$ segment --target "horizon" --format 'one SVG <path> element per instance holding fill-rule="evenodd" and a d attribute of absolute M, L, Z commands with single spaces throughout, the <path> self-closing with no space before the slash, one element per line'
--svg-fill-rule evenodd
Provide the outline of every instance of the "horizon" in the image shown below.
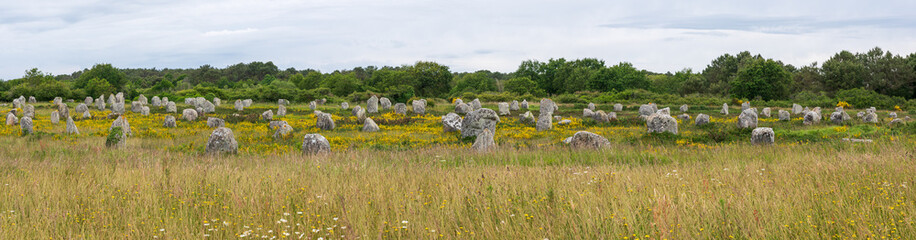
<path fill-rule="evenodd" d="M 32 67 L 54 75 L 69 74 L 104 62 L 119 68 L 193 69 L 205 65 L 221 68 L 238 63 L 272 62 L 280 68 L 313 69 L 326 72 L 369 66 L 400 66 L 422 61 L 432 61 L 447 66 L 455 72 L 493 71 L 507 73 L 514 72 L 522 61 L 532 60 L 597 58 L 610 65 L 630 61 L 636 68 L 658 73 L 675 72 L 687 68 L 700 71 L 718 56 L 746 51 L 796 66 L 821 63 L 840 51 L 865 52 L 875 47 L 903 56 L 916 51 L 916 18 L 908 12 L 916 3 L 904 1 L 885 1 L 878 3 L 820 1 L 801 3 L 780 0 L 762 6 L 722 1 L 684 3 L 669 1 L 646 3 L 635 1 L 608 3 L 600 1 L 583 1 L 572 3 L 552 3 L 548 1 L 443 3 L 417 0 L 392 3 L 377 3 L 369 1 L 322 1 L 305 3 L 281 0 L 262 3 L 239 1 L 153 1 L 138 3 L 99 0 L 75 2 L 46 0 L 26 3 L 5 3 L 0 10 L 0 34 L 13 37 L 0 40 L 6 48 L 0 51 L 0 79 L 9 80 L 19 78 Z"/>

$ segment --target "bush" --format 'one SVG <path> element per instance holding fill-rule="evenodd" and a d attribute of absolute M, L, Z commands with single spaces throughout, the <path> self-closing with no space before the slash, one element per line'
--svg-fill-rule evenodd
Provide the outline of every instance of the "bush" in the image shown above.
<path fill-rule="evenodd" d="M 836 93 L 836 97 L 839 101 L 843 101 L 847 102 L 856 108 L 865 108 L 874 107 L 882 109 L 893 109 L 896 105 L 905 103 L 905 99 L 898 97 L 894 97 L 883 95 L 871 90 L 867 90 L 861 88 L 842 90 Z"/>

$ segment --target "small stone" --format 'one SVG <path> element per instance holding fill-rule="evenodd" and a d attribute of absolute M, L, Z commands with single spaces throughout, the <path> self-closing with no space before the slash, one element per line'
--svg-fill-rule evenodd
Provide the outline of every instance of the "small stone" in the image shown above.
<path fill-rule="evenodd" d="M 818 124 L 820 122 L 821 118 L 821 117 L 817 112 L 813 111 L 810 111 L 804 115 L 804 117 L 803 124 L 806 125 Z"/>
<path fill-rule="evenodd" d="M 648 117 L 646 122 L 648 131 L 650 133 L 658 133 L 669 132 L 674 134 L 678 134 L 677 122 L 674 118 L 669 115 L 654 113 Z"/>
<path fill-rule="evenodd" d="M 638 111 L 640 118 L 645 119 L 647 118 L 658 111 L 657 106 L 654 104 L 645 104 L 640 106 Z"/>
<path fill-rule="evenodd" d="M 752 131 L 751 143 L 755 145 L 769 145 L 774 143 L 775 138 L 775 134 L 772 128 L 762 127 L 756 128 Z"/>
<path fill-rule="evenodd" d="M 207 143 L 206 150 L 207 153 L 229 153 L 233 154 L 237 153 L 238 147 L 238 143 L 234 137 L 233 131 L 231 129 L 224 127 L 219 127 L 213 131 L 210 136 Z"/>
<path fill-rule="evenodd" d="M 559 120 L 558 125 L 569 125 L 571 122 L 571 120 L 567 119 L 565 119 L 560 121 Z"/>
<path fill-rule="evenodd" d="M 441 119 L 443 126 L 443 130 L 444 132 L 448 132 L 461 131 L 462 118 L 457 114 L 455 113 L 448 113 L 448 114 L 442 117 Z"/>
<path fill-rule="evenodd" d="M 552 129 L 553 117 L 549 112 L 545 112 L 541 114 L 540 114 L 537 120 L 536 129 L 538 131 L 544 131 Z"/>
<path fill-rule="evenodd" d="M 424 115 L 426 111 L 426 107 L 427 103 L 426 99 L 418 99 L 420 100 L 416 100 L 412 101 L 413 112 L 419 115 Z"/>
<path fill-rule="evenodd" d="M 889 125 L 904 125 L 905 123 L 902 119 L 898 118 L 894 118 L 893 120 L 889 122 Z"/>
<path fill-rule="evenodd" d="M 88 107 L 88 105 L 84 103 L 80 103 L 75 109 L 75 110 L 77 113 L 81 113 L 89 110 Z M 29 106 L 31 106 L 30 104 Z"/>
<path fill-rule="evenodd" d="M 498 103 L 498 112 L 500 116 L 505 116 L 510 114 L 509 103 L 505 102 L 502 102 Z"/>
<path fill-rule="evenodd" d="M 278 107 L 277 116 L 281 116 L 281 117 L 286 115 L 287 113 L 286 106 L 284 105 L 279 105 Z"/>
<path fill-rule="evenodd" d="M 211 128 L 221 127 L 225 127 L 225 122 L 224 120 L 219 118 L 209 117 L 207 120 L 207 126 Z"/>
<path fill-rule="evenodd" d="M 746 110 L 750 108 L 750 102 L 748 101 L 744 102 L 743 102 L 741 106 L 742 110 L 742 113 L 745 109 Z"/>
<path fill-rule="evenodd" d="M 244 109 L 244 104 L 242 100 L 236 100 L 234 104 L 234 109 L 237 111 L 243 111 Z"/>
<path fill-rule="evenodd" d="M 480 100 L 475 98 L 470 104 L 467 104 L 471 107 L 471 111 L 475 111 L 482 108 L 480 101 Z"/>
<path fill-rule="evenodd" d="M 357 117 L 357 121 L 360 123 L 364 123 L 365 119 L 367 119 L 368 118 L 367 113 L 364 108 L 358 107 L 356 109 L 355 107 L 356 112 L 355 116 Z"/>
<path fill-rule="evenodd" d="M 771 118 L 771 109 L 769 108 L 763 108 L 761 112 L 761 115 L 766 118 Z"/>
<path fill-rule="evenodd" d="M 583 111 L 583 118 L 592 118 L 594 116 L 595 112 L 594 111 L 588 108 L 584 108 Z"/>
<path fill-rule="evenodd" d="M 462 138 L 466 137 L 475 136 L 485 129 L 489 129 L 491 132 L 495 132 L 497 123 L 499 123 L 500 119 L 497 113 L 491 109 L 482 108 L 477 110 L 476 110 L 469 113 L 463 118 L 462 123 L 462 129 L 461 136 Z"/>
<path fill-rule="evenodd" d="M 486 128 L 476 135 L 476 139 L 471 148 L 479 152 L 485 152 L 496 149 L 496 144 L 494 140 L 494 133 L 490 129 Z"/>
<path fill-rule="evenodd" d="M 525 113 L 520 115 L 519 118 L 520 123 L 525 124 L 531 124 L 536 122 L 535 118 L 534 118 L 532 113 L 530 111 L 526 111 Z"/>
<path fill-rule="evenodd" d="M 284 121 L 279 121 L 283 124 L 279 124 L 275 129 L 273 136 L 274 139 L 278 139 L 285 138 L 289 136 L 290 136 L 293 131 L 293 129 L 289 124 Z"/>
<path fill-rule="evenodd" d="M 349 109 L 349 105 L 348 102 L 342 102 L 341 105 L 341 109 L 345 110 Z"/>
<path fill-rule="evenodd" d="M 691 119 L 691 118 L 688 114 L 684 113 L 685 114 L 678 115 L 678 119 L 682 120 L 680 121 L 685 121 L 685 122 Z"/>
<path fill-rule="evenodd" d="M 593 103 L 589 103 L 587 106 L 588 109 L 592 111 L 595 111 L 596 107 L 597 106 Z"/>
<path fill-rule="evenodd" d="M 464 103 L 460 103 L 456 105 L 454 111 L 459 114 L 465 114 L 472 111 L 470 106 Z"/>
<path fill-rule="evenodd" d="M 217 107 L 221 106 L 221 99 L 219 98 L 214 98 L 212 103 Z M 288 105 L 288 100 L 287 103 Z"/>
<path fill-rule="evenodd" d="M 163 122 L 163 126 L 167 128 L 173 128 L 177 127 L 177 125 L 176 120 L 174 116 L 169 115 L 167 116 L 166 116 Z"/>
<path fill-rule="evenodd" d="M 737 124 L 738 128 L 756 128 L 758 124 L 758 116 L 756 112 L 756 109 L 752 108 L 749 108 L 742 111 L 737 120 Z"/>
<path fill-rule="evenodd" d="M 680 106 L 680 111 L 683 112 L 687 112 L 689 107 L 687 107 L 689 106 L 685 104 Z"/>
<path fill-rule="evenodd" d="M 176 102 L 168 102 L 166 105 L 166 112 L 169 113 L 177 113 L 177 107 L 175 103 Z"/>
<path fill-rule="evenodd" d="M 727 104 L 723 104 L 722 108 L 720 112 L 720 113 L 724 115 L 728 115 L 729 113 L 728 109 L 728 105 Z"/>
<path fill-rule="evenodd" d="M 887 115 L 889 115 L 889 118 L 897 118 L 897 113 L 895 112 L 891 112 Z"/>
<path fill-rule="evenodd" d="M 584 131 L 580 131 L 575 133 L 572 137 L 568 138 L 568 141 L 564 141 L 571 147 L 575 148 L 598 149 L 605 149 L 610 148 L 610 142 L 604 137 L 590 132 Z"/>
<path fill-rule="evenodd" d="M 56 110 L 52 112 L 50 116 L 50 122 L 55 125 L 59 123 L 60 115 L 59 117 L 59 112 Z"/>
<path fill-rule="evenodd" d="M 513 100 L 510 105 L 510 111 L 518 111 L 520 110 L 519 103 L 517 100 Z"/>
<path fill-rule="evenodd" d="M 325 130 L 332 130 L 335 128 L 335 124 L 332 118 L 332 115 L 327 113 L 319 113 L 317 117 L 316 124 L 318 128 Z M 364 122 L 365 120 L 361 121 Z"/>
<path fill-rule="evenodd" d="M 141 115 L 146 116 L 148 116 L 150 113 L 150 108 L 146 106 L 142 106 L 144 107 L 141 107 Z M 89 111 L 85 112 L 88 113 L 88 112 Z"/>
<path fill-rule="evenodd" d="M 288 100 L 284 99 L 278 99 L 278 106 L 283 106 L 288 105 L 290 104 Z"/>
<path fill-rule="evenodd" d="M 526 99 L 523 99 L 523 100 L 520 105 L 521 108 L 524 109 L 528 110 L 529 109 L 529 105 Z"/>
<path fill-rule="evenodd" d="M 69 134 L 74 134 L 79 135 L 79 131 L 71 117 L 68 117 L 66 123 L 66 133 Z"/>
<path fill-rule="evenodd" d="M 792 109 L 792 114 L 799 114 L 803 113 L 803 109 L 801 105 L 795 104 L 793 104 Z"/>
<path fill-rule="evenodd" d="M 878 117 L 876 113 L 872 111 L 873 112 L 867 112 L 862 119 L 863 119 L 863 122 L 870 123 L 878 123 Z"/>
<path fill-rule="evenodd" d="M 618 103 L 616 104 L 614 104 L 613 109 L 614 107 L 614 112 L 619 112 L 623 111 L 623 105 Z"/>
<path fill-rule="evenodd" d="M 791 114 L 787 111 L 783 110 L 779 110 L 778 115 L 778 117 L 780 121 L 790 121 L 791 119 Z"/>
<path fill-rule="evenodd" d="M 382 109 L 383 110 L 387 110 L 391 108 L 392 107 L 392 103 L 388 98 L 382 97 L 379 100 L 380 105 Z M 424 103 L 425 105 L 425 102 Z"/>
<path fill-rule="evenodd" d="M 407 108 L 406 104 L 402 103 L 398 103 L 394 105 L 393 109 L 396 114 L 405 115 L 407 114 Z"/>
<path fill-rule="evenodd" d="M 81 118 L 82 119 L 90 119 L 92 118 L 92 114 L 91 116 L 90 111 L 85 111 L 87 112 L 84 112 Z"/>
<path fill-rule="evenodd" d="M 380 130 L 377 124 L 371 118 L 367 118 L 364 122 L 364 125 L 362 129 L 363 132 L 376 132 Z"/>
<path fill-rule="evenodd" d="M 314 110 L 313 111 L 317 109 L 317 102 L 315 101 L 311 101 L 310 103 L 309 101 L 309 106 L 310 110 Z"/>
<path fill-rule="evenodd" d="M 305 154 L 310 154 L 329 153 L 331 150 L 330 145 L 327 139 L 323 136 L 319 134 L 306 134 L 303 139 L 302 152 Z"/>
<path fill-rule="evenodd" d="M 185 109 L 184 108 L 183 113 L 181 118 L 187 121 L 195 121 L 198 117 L 198 113 L 196 110 L 190 109 Z"/>
<path fill-rule="evenodd" d="M 710 118 L 708 115 L 704 114 L 698 114 L 696 117 L 695 121 L 695 125 L 700 126 L 707 124 L 710 122 Z"/>
<path fill-rule="evenodd" d="M 272 110 L 267 110 L 261 114 L 262 120 L 268 121 L 272 121 L 273 119 L 273 114 Z"/>
<path fill-rule="evenodd" d="M 16 115 L 12 113 L 8 113 L 7 116 L 6 121 L 6 125 L 10 126 L 18 124 L 19 120 Z"/>

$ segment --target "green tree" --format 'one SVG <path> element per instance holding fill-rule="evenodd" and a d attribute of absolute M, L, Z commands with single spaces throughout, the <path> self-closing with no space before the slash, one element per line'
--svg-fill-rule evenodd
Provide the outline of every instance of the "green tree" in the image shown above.
<path fill-rule="evenodd" d="M 536 83 L 528 77 L 515 77 L 517 78 L 512 78 L 504 82 L 504 91 L 505 91 L 521 95 L 522 94 L 534 92 L 537 88 Z"/>
<path fill-rule="evenodd" d="M 121 91 L 127 82 L 127 78 L 125 74 L 118 69 L 114 68 L 111 64 L 96 64 L 90 69 L 84 73 L 75 81 L 74 86 L 78 88 L 85 88 L 89 80 L 96 78 L 103 79 L 107 80 L 112 87 L 114 91 Z"/>
<path fill-rule="evenodd" d="M 783 99 L 788 96 L 789 85 L 791 81 L 791 74 L 785 69 L 783 65 L 771 59 L 765 60 L 756 60 L 751 62 L 739 71 L 737 77 L 731 83 L 731 95 L 736 98 L 753 99 L 759 96 L 764 100 L 770 100 Z"/>
<path fill-rule="evenodd" d="M 299 89 L 310 90 L 318 87 L 321 85 L 323 76 L 320 72 L 312 71 L 301 77 L 301 78 L 293 76 L 297 79 L 293 81 Z M 296 74 L 300 76 L 302 74 Z"/>
<path fill-rule="evenodd" d="M 354 92 L 361 90 L 361 85 L 360 81 L 356 78 L 356 74 L 352 73 L 345 74 L 336 72 L 331 74 L 324 80 L 323 87 L 330 89 L 333 94 L 337 96 L 346 96 Z"/>
<path fill-rule="evenodd" d="M 112 87 L 107 80 L 98 78 L 94 78 L 89 80 L 84 88 L 85 93 L 90 96 L 100 96 L 104 94 L 107 95 L 113 93 Z"/>
<path fill-rule="evenodd" d="M 448 93 L 452 75 L 448 67 L 434 62 L 429 62 L 421 61 L 410 67 L 408 71 L 411 76 L 412 84 L 418 96 L 429 97 L 440 97 Z"/>
<path fill-rule="evenodd" d="M 841 51 L 823 63 L 822 69 L 824 74 L 824 80 L 823 85 L 827 91 L 834 92 L 842 90 L 862 87 L 866 72 L 865 66 L 859 61 L 857 59 L 855 55 L 847 51 Z"/>
<path fill-rule="evenodd" d="M 496 79 L 489 77 L 488 71 L 477 71 L 479 72 L 462 74 L 455 78 L 455 85 L 452 91 L 452 95 L 465 92 L 477 92 L 475 93 L 490 91 L 498 91 Z"/>

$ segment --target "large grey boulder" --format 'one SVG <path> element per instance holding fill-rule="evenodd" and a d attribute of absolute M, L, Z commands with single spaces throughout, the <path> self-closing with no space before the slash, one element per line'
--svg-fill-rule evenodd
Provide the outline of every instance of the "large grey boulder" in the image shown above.
<path fill-rule="evenodd" d="M 373 95 L 373 96 L 368 99 L 370 100 L 367 100 L 367 109 L 366 109 L 368 113 L 377 113 L 378 111 L 378 105 L 379 101 L 377 97 Z"/>
<path fill-rule="evenodd" d="M 509 103 L 505 102 L 502 102 L 498 103 L 498 114 L 501 116 L 505 116 L 510 114 Z"/>
<path fill-rule="evenodd" d="M 563 119 L 561 120 L 556 124 L 561 125 L 567 125 L 571 124 L 571 120 L 567 119 Z"/>
<path fill-rule="evenodd" d="M 587 108 L 592 111 L 595 111 L 596 107 L 597 106 L 593 103 L 588 103 Z"/>
<path fill-rule="evenodd" d="M 37 103 L 37 101 L 35 97 L 34 96 L 30 96 L 28 100 L 28 103 Z M 90 99 L 89 103 L 90 105 L 92 101 L 91 100 L 92 98 L 91 97 L 86 97 L 89 99 Z"/>
<path fill-rule="evenodd" d="M 455 98 L 452 103 L 452 104 L 457 106 L 458 104 L 463 103 L 465 102 L 463 100 L 459 98 Z"/>
<path fill-rule="evenodd" d="M 364 132 L 376 132 L 380 130 L 377 124 L 371 118 L 367 118 L 364 122 L 364 124 L 362 130 Z"/>
<path fill-rule="evenodd" d="M 799 114 L 803 113 L 803 109 L 801 105 L 795 104 L 793 104 L 792 109 L 792 114 Z"/>
<path fill-rule="evenodd" d="M 166 104 L 166 112 L 169 113 L 177 113 L 177 106 L 175 102 L 171 102 L 171 101 Z"/>
<path fill-rule="evenodd" d="M 184 109 L 182 114 L 181 118 L 187 121 L 195 121 L 198 117 L 198 113 L 196 110 L 190 109 Z"/>
<path fill-rule="evenodd" d="M 23 110 L 24 111 L 23 116 L 28 116 L 26 117 L 34 118 L 35 116 L 35 108 L 34 106 L 30 104 L 26 104 Z"/>
<path fill-rule="evenodd" d="M 878 123 L 878 117 L 876 113 L 872 111 L 873 112 L 866 112 L 866 113 L 862 119 L 863 122 L 868 123 Z"/>
<path fill-rule="evenodd" d="M 58 124 L 60 120 L 60 116 L 58 111 L 56 110 L 52 112 L 50 116 L 50 122 L 53 124 Z"/>
<path fill-rule="evenodd" d="M 244 104 L 242 100 L 236 100 L 234 104 L 234 109 L 237 111 L 243 111 L 244 109 Z"/>
<path fill-rule="evenodd" d="M 310 100 L 309 105 L 310 110 L 314 110 L 313 111 L 317 109 L 317 105 L 318 105 L 316 101 L 311 101 Z"/>
<path fill-rule="evenodd" d="M 664 109 L 659 109 L 655 112 L 661 114 L 667 115 L 671 116 L 670 111 L 671 113 L 670 108 L 662 108 Z"/>
<path fill-rule="evenodd" d="M 558 110 L 558 106 L 551 99 L 547 98 L 542 98 L 540 102 L 539 109 L 539 115 L 545 115 L 543 114 L 553 115 L 554 111 Z"/>
<path fill-rule="evenodd" d="M 349 109 L 349 105 L 348 102 L 342 102 L 341 105 L 341 109 L 345 110 Z"/>
<path fill-rule="evenodd" d="M 310 154 L 329 153 L 331 150 L 330 145 L 327 139 L 323 136 L 319 134 L 306 134 L 303 139 L 302 152 L 305 154 Z"/>
<path fill-rule="evenodd" d="M 853 119 L 848 114 L 848 113 L 843 110 L 841 109 L 843 108 L 839 108 L 838 111 L 835 112 L 831 114 L 831 121 L 838 124 Z"/>
<path fill-rule="evenodd" d="M 55 97 L 52 102 L 52 104 L 56 104 L 55 105 L 63 103 L 62 102 L 62 98 L 60 97 Z M 22 103 L 20 99 L 20 104 Z"/>
<path fill-rule="evenodd" d="M 405 115 L 407 114 L 407 108 L 406 104 L 402 103 L 398 103 L 394 105 L 393 109 L 396 114 Z"/>
<path fill-rule="evenodd" d="M 816 112 L 814 111 L 808 111 L 804 116 L 803 124 L 806 125 L 818 124 L 820 121 L 822 117 Z"/>
<path fill-rule="evenodd" d="M 728 115 L 729 114 L 728 107 L 727 103 L 724 103 L 720 112 L 720 113 L 724 115 Z"/>
<path fill-rule="evenodd" d="M 495 132 L 497 123 L 499 123 L 500 119 L 497 113 L 491 109 L 483 108 L 471 112 L 466 115 L 462 121 L 461 137 L 465 137 L 476 136 L 485 129 L 490 129 L 491 132 Z"/>
<path fill-rule="evenodd" d="M 678 115 L 677 118 L 680 119 L 680 120 L 685 122 L 691 119 L 690 115 L 686 114 L 688 113 L 685 113 Z"/>
<path fill-rule="evenodd" d="M 768 108 L 763 108 L 761 112 L 761 115 L 766 118 L 771 118 L 771 109 L 767 107 Z"/>
<path fill-rule="evenodd" d="M 75 109 L 76 112 L 78 113 L 82 113 L 88 111 L 89 111 L 88 105 L 84 103 L 80 103 Z"/>
<path fill-rule="evenodd" d="M 114 113 L 120 114 L 123 115 L 126 111 L 125 106 L 123 102 L 116 102 L 112 104 L 112 109 L 110 110 Z M 65 114 L 68 115 L 70 114 Z M 62 113 L 64 113 L 63 111 Z"/>
<path fill-rule="evenodd" d="M 654 113 L 648 117 L 646 121 L 648 133 L 658 133 L 669 132 L 674 134 L 678 134 L 678 129 L 677 122 L 674 118 L 669 115 L 662 114 L 658 113 Z"/>
<path fill-rule="evenodd" d="M 520 103 L 520 107 L 523 109 L 527 110 L 529 109 L 529 105 L 526 99 L 522 99 L 524 100 Z"/>
<path fill-rule="evenodd" d="M 132 136 L 132 130 L 127 119 L 122 116 L 118 116 L 116 120 L 112 122 L 112 124 L 109 129 L 109 131 L 110 131 L 116 127 L 120 127 L 121 131 L 127 136 Z"/>
<path fill-rule="evenodd" d="M 200 108 L 202 108 L 204 113 L 214 113 L 215 111 L 216 105 L 204 99 L 205 100 L 199 101 L 198 106 Z"/>
<path fill-rule="evenodd" d="M 889 118 L 897 118 L 898 116 L 896 112 L 891 112 L 887 115 L 889 115 Z"/>
<path fill-rule="evenodd" d="M 242 101 L 242 103 L 244 107 L 249 107 L 253 104 L 253 100 L 251 99 L 246 99 Z"/>
<path fill-rule="evenodd" d="M 687 112 L 689 108 L 687 104 L 682 105 L 680 107 L 680 111 L 683 112 Z"/>
<path fill-rule="evenodd" d="M 68 117 L 66 121 L 66 133 L 69 134 L 75 134 L 79 135 L 79 131 L 71 117 Z"/>
<path fill-rule="evenodd" d="M 471 108 L 471 111 L 475 111 L 482 108 L 480 101 L 480 100 L 475 98 L 475 99 L 468 104 Z"/>
<path fill-rule="evenodd" d="M 336 126 L 333 119 L 332 120 L 332 115 L 328 113 L 320 113 L 318 114 L 317 115 L 316 126 L 321 129 L 326 130 L 333 130 Z M 362 122 L 366 121 L 364 119 Z"/>
<path fill-rule="evenodd" d="M 91 111 L 87 111 L 85 112 L 84 112 L 81 118 L 82 119 L 91 119 L 92 117 L 92 116 L 90 112 Z M 148 115 L 148 110 L 147 113 Z"/>
<path fill-rule="evenodd" d="M 140 110 L 141 115 L 146 116 L 148 116 L 150 113 L 150 108 L 148 106 L 145 106 L 141 107 L 141 112 Z M 87 110 L 84 114 L 84 117 L 88 112 Z"/>
<path fill-rule="evenodd" d="M 142 106 L 144 106 L 138 101 L 133 101 L 131 104 L 131 112 L 138 113 L 142 110 Z M 79 106 L 77 108 L 77 112 L 79 112 L 78 108 Z"/>
<path fill-rule="evenodd" d="M 138 96 L 138 103 L 139 101 L 142 105 L 146 105 L 150 103 L 148 103 L 148 98 L 143 95 L 144 94 L 142 94 Z"/>
<path fill-rule="evenodd" d="M 494 132 L 487 128 L 482 130 L 479 134 L 476 135 L 476 139 L 471 148 L 479 152 L 486 152 L 492 150 L 496 148 L 496 144 L 494 140 Z"/>
<path fill-rule="evenodd" d="M 367 119 L 368 118 L 366 110 L 358 106 L 354 109 L 355 111 L 355 115 L 359 123 L 364 123 L 365 119 Z"/>
<path fill-rule="evenodd" d="M 424 115 L 426 111 L 426 107 L 427 103 L 426 99 L 418 99 L 420 100 L 416 100 L 412 101 L 413 112 L 419 115 Z"/>
<path fill-rule="evenodd" d="M 238 150 L 238 144 L 231 129 L 224 127 L 219 127 L 213 131 L 210 136 L 207 143 L 206 150 L 207 153 L 230 153 L 235 154 Z"/>
<path fill-rule="evenodd" d="M 743 110 L 739 116 L 738 115 L 737 124 L 738 128 L 756 128 L 758 124 L 758 116 L 756 112 L 756 109 L 752 108 L 748 108 L 748 109 Z"/>
<path fill-rule="evenodd" d="M 594 112 L 588 108 L 584 108 L 583 111 L 583 118 L 592 118 L 594 116 L 595 112 Z"/>
<path fill-rule="evenodd" d="M 904 125 L 906 124 L 904 120 L 899 118 L 895 118 L 888 123 L 888 124 L 892 126 L 897 125 Z"/>
<path fill-rule="evenodd" d="M 465 114 L 469 112 L 473 111 L 470 106 L 464 103 L 460 103 L 455 106 L 455 113 L 461 114 Z"/>
<path fill-rule="evenodd" d="M 278 106 L 283 105 L 288 105 L 291 103 L 286 99 L 278 99 Z"/>
<path fill-rule="evenodd" d="M 287 110 L 285 105 L 279 105 L 278 107 L 277 116 L 281 116 L 281 117 L 286 115 L 287 114 Z"/>
<path fill-rule="evenodd" d="M 745 110 L 749 109 L 750 107 L 750 102 L 748 101 L 744 102 L 743 102 L 741 106 L 742 112 Z"/>
<path fill-rule="evenodd" d="M 446 115 L 442 116 L 441 120 L 443 125 L 443 130 L 444 132 L 448 132 L 461 131 L 462 127 L 462 119 L 458 114 L 454 113 L 449 113 Z"/>
<path fill-rule="evenodd" d="M 605 149 L 610 148 L 610 142 L 604 137 L 597 134 L 585 131 L 577 132 L 571 137 L 563 141 L 566 143 L 571 147 L 576 148 L 599 149 Z"/>
<path fill-rule="evenodd" d="M 163 127 L 169 128 L 173 128 L 177 127 L 177 125 L 176 120 L 174 116 L 169 115 L 165 117 L 163 123 Z"/>
<path fill-rule="evenodd" d="M 783 110 L 779 110 L 778 115 L 778 117 L 780 121 L 790 121 L 791 119 L 791 114 L 787 111 Z"/>
<path fill-rule="evenodd" d="M 382 97 L 379 100 L 382 110 L 387 110 L 391 108 L 392 107 L 392 103 L 388 98 Z M 425 98 L 424 100 L 424 105 L 425 103 Z"/>
<path fill-rule="evenodd" d="M 640 118 L 645 119 L 658 111 L 657 106 L 654 104 L 643 104 L 645 105 L 641 105 L 638 111 Z"/>
<path fill-rule="evenodd" d="M 61 117 L 65 117 L 70 116 L 68 106 L 65 104 L 62 103 L 57 105 L 57 108 Z M 122 106 L 122 112 L 120 113 L 123 113 L 123 108 Z"/>
<path fill-rule="evenodd" d="M 19 120 L 16 115 L 11 112 L 7 114 L 6 121 L 6 125 L 9 126 L 15 125 L 18 124 Z"/>
<path fill-rule="evenodd" d="M 710 118 L 708 115 L 704 114 L 698 114 L 695 119 L 695 125 L 700 126 L 707 124 L 710 122 Z"/>
<path fill-rule="evenodd" d="M 775 134 L 772 128 L 761 127 L 759 128 L 755 128 L 752 132 L 751 139 L 751 143 L 755 145 L 767 145 L 775 143 Z"/>
<path fill-rule="evenodd" d="M 211 128 L 221 127 L 225 127 L 225 122 L 224 120 L 219 118 L 209 117 L 207 120 L 207 126 Z"/>
<path fill-rule="evenodd" d="M 278 127 L 273 128 L 274 130 L 273 138 L 276 139 L 287 138 L 285 137 L 291 136 L 292 131 L 293 133 L 293 128 L 285 121 L 276 121 L 282 123 L 277 126 Z M 270 122 L 273 123 L 274 121 Z"/>
<path fill-rule="evenodd" d="M 593 113 L 590 117 L 595 121 L 599 123 L 605 123 L 610 121 L 610 119 L 609 115 L 602 110 L 598 110 L 598 111 Z"/>
<path fill-rule="evenodd" d="M 95 107 L 100 111 L 104 110 L 106 107 L 105 101 L 101 98 L 97 98 L 95 101 Z"/>
<path fill-rule="evenodd" d="M 273 119 L 273 114 L 272 110 L 267 110 L 261 114 L 261 118 L 266 121 L 272 121 Z"/>
<path fill-rule="evenodd" d="M 21 135 L 28 135 L 33 133 L 33 122 L 31 118 L 27 116 L 23 116 L 19 123 L 21 130 Z"/>
<path fill-rule="evenodd" d="M 288 122 L 280 120 L 278 121 L 270 121 L 268 124 L 268 128 L 271 130 L 275 130 L 282 125 L 288 125 Z"/>
<path fill-rule="evenodd" d="M 519 118 L 519 122 L 523 124 L 531 124 L 536 122 L 536 120 L 533 115 L 530 111 L 526 111 L 525 113 L 520 115 Z"/>
<path fill-rule="evenodd" d="M 513 100 L 510 105 L 510 111 L 516 111 L 520 110 L 519 103 L 517 100 Z"/>
<path fill-rule="evenodd" d="M 616 104 L 614 104 L 613 109 L 614 107 L 614 112 L 619 112 L 623 111 L 623 105 L 618 103 Z"/>
<path fill-rule="evenodd" d="M 538 131 L 544 131 L 552 129 L 553 121 L 553 117 L 549 112 L 545 112 L 540 114 L 537 120 L 536 129 Z"/>

